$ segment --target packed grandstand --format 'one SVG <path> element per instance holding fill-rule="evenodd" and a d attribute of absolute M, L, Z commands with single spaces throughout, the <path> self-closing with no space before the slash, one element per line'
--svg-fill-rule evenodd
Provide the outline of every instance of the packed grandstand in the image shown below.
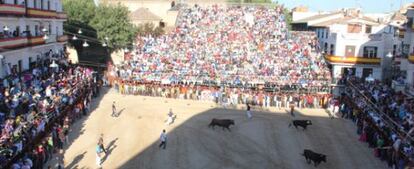
<path fill-rule="evenodd" d="M 295 103 L 298 107 L 317 108 L 331 108 L 334 113 L 338 111 L 345 117 L 354 120 L 358 126 L 358 134 L 362 134 L 360 140 L 368 142 L 370 146 L 376 149 L 376 155 L 390 164 L 408 164 L 414 154 L 411 145 L 411 137 L 403 134 L 413 132 L 413 102 L 405 100 L 401 93 L 395 93 L 378 82 L 364 83 L 349 77 L 344 78 L 344 84 L 356 85 L 340 98 L 332 98 L 326 91 L 322 94 L 318 91 L 303 93 L 272 93 L 278 90 L 265 91 L 260 88 L 243 89 L 249 85 L 266 85 L 275 87 L 296 85 L 305 88 L 328 86 L 331 82 L 331 74 L 320 53 L 316 36 L 310 32 L 289 32 L 280 6 L 274 8 L 256 7 L 221 7 L 216 5 L 209 7 L 196 6 L 181 10 L 175 30 L 159 37 L 146 36 L 138 37 L 134 50 L 127 54 L 127 59 L 122 65 L 110 65 L 104 81 L 116 86 L 122 94 L 134 94 L 204 100 L 223 101 L 232 104 L 243 104 L 251 101 L 260 106 L 288 107 L 289 103 Z M 61 148 L 66 141 L 65 137 L 72 122 L 88 112 L 90 100 L 99 93 L 99 84 L 91 69 L 59 62 L 57 67 L 48 67 L 52 60 L 39 60 L 37 65 L 32 71 L 19 74 L 15 73 L 2 80 L 0 99 L 0 120 L 1 124 L 0 147 L 0 164 L 11 164 L 15 168 L 42 168 L 45 162 L 52 157 L 53 151 Z M 368 109 L 369 105 L 373 105 L 393 121 L 396 128 L 389 128 L 388 121 L 382 114 L 375 115 L 379 110 Z M 215 87 L 207 94 L 201 94 L 205 88 L 198 88 L 193 86 L 211 86 Z M 233 86 L 228 90 L 222 90 L 221 83 Z M 58 61 L 65 59 L 60 56 L 52 59 Z M 363 95 L 357 94 L 358 90 L 364 91 Z M 243 92 L 250 94 L 244 97 Z M 191 88 L 183 88 L 191 85 Z"/>
<path fill-rule="evenodd" d="M 330 73 L 319 52 L 315 34 L 310 32 L 289 32 L 285 20 L 281 7 L 274 8 L 256 7 L 224 7 L 214 6 L 207 8 L 196 6 L 184 10 L 180 13 L 175 30 L 165 35 L 158 37 L 146 36 L 138 38 L 135 50 L 130 53 L 130 59 L 123 64 L 112 69 L 121 79 L 148 82 L 148 81 L 168 83 L 191 82 L 201 84 L 208 83 L 212 81 L 216 83 L 243 85 L 248 84 L 264 84 L 285 85 L 318 86 L 330 84 Z"/>

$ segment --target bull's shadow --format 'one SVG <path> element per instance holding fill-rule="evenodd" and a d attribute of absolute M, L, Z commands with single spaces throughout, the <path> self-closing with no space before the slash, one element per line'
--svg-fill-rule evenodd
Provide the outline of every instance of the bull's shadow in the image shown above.
<path fill-rule="evenodd" d="M 261 112 L 253 111 L 253 119 L 248 119 L 244 110 L 224 108 L 213 108 L 194 116 L 177 126 L 172 130 L 167 132 L 168 137 L 166 150 L 162 150 L 157 146 L 161 143 L 157 140 L 123 164 L 119 168 L 186 168 L 196 169 L 237 168 L 278 168 L 297 169 L 316 168 L 312 165 L 308 164 L 302 155 L 305 148 L 327 155 L 327 163 L 320 164 L 317 168 L 336 168 L 340 169 L 357 168 L 386 168 L 386 164 L 375 158 L 371 150 L 363 143 L 358 142 L 355 125 L 350 121 L 339 119 L 331 119 L 327 116 L 310 116 L 303 114 L 301 110 L 295 110 L 295 118 L 281 110 L 277 113 L 273 112 Z M 230 126 L 231 132 L 219 128 L 213 129 L 208 127 L 213 118 L 234 120 L 235 125 Z M 302 119 L 311 120 L 312 124 L 304 131 L 287 127 L 295 119 Z"/>

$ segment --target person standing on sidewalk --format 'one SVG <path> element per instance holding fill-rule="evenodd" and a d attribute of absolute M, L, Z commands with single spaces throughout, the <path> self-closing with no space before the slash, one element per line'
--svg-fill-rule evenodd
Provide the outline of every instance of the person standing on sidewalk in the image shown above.
<path fill-rule="evenodd" d="M 160 139 L 161 142 L 159 146 L 160 148 L 163 147 L 163 149 L 167 149 L 166 148 L 167 135 L 165 130 L 165 128 L 161 134 Z"/>

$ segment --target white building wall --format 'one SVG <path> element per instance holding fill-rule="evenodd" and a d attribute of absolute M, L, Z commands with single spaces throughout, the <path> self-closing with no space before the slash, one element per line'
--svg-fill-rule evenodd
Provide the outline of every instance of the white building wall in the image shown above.
<path fill-rule="evenodd" d="M 63 50 L 64 43 L 60 43 L 56 42 L 56 36 L 63 35 L 63 25 L 64 19 L 42 18 L 34 18 L 18 17 L 14 16 L 8 17 L 4 16 L 0 18 L 0 31 L 3 32 L 6 25 L 11 33 L 18 27 L 20 27 L 20 33 L 26 30 L 26 26 L 29 26 L 29 30 L 33 36 L 35 33 L 35 28 L 37 25 L 39 33 L 41 31 L 42 27 L 46 28 L 49 32 L 51 38 L 46 40 L 46 44 L 27 47 L 22 48 L 18 49 L 12 49 L 0 52 L 3 58 L 0 64 L 0 78 L 4 77 L 6 74 L 5 68 L 7 68 L 9 64 L 11 69 L 14 65 L 18 66 L 19 61 L 21 61 L 21 67 L 22 71 L 28 70 L 30 66 L 29 60 L 31 59 L 34 63 L 37 59 L 41 59 L 45 54 L 51 50 L 55 53 Z M 61 0 L 43 0 L 43 10 L 50 10 L 60 12 L 62 12 L 62 5 Z M 27 7 L 32 8 L 41 9 L 41 5 L 42 0 L 27 0 Z M 5 0 L 5 3 L 10 4 L 14 4 L 14 0 Z M 24 0 L 18 0 L 18 4 L 23 4 Z M 48 1 L 49 3 L 49 9 L 48 6 Z"/>
<path fill-rule="evenodd" d="M 63 44 L 59 43 L 51 43 L 53 44 L 48 44 L 30 47 L 28 47 L 21 49 L 4 52 L 0 53 L 0 55 L 3 55 L 4 59 L 3 58 L 4 65 L 0 64 L 0 77 L 4 77 L 6 74 L 5 69 L 5 65 L 9 65 L 13 66 L 14 65 L 18 65 L 19 60 L 23 61 L 22 62 L 22 71 L 28 70 L 29 68 L 29 58 L 32 58 L 32 62 L 36 61 L 38 58 L 40 59 L 45 56 L 43 55 L 51 50 L 54 52 L 58 51 L 63 50 Z"/>

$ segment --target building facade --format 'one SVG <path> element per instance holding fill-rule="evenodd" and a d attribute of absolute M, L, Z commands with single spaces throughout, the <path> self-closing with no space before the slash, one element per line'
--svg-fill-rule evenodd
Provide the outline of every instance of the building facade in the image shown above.
<path fill-rule="evenodd" d="M 358 9 L 343 9 L 333 12 L 317 14 L 312 16 L 294 20 L 292 26 L 294 30 L 308 30 L 315 31 L 319 40 L 320 50 L 322 50 L 325 56 L 325 59 L 331 67 L 334 79 L 338 79 L 344 74 L 350 74 L 365 79 L 375 79 L 382 80 L 391 78 L 392 60 L 394 56 L 399 55 L 401 40 L 397 33 L 397 29 L 388 23 L 389 19 L 389 15 L 385 15 L 378 17 L 373 17 L 365 15 Z M 304 16 L 304 14 L 296 14 L 296 16 Z"/>
<path fill-rule="evenodd" d="M 397 62 L 399 62 L 403 77 L 406 89 L 412 94 L 414 95 L 414 23 L 413 25 L 414 19 L 414 2 L 413 4 L 407 5 L 404 10 L 400 12 L 404 14 L 405 18 L 406 16 L 406 21 L 404 25 L 401 30 L 401 34 L 403 37 L 403 43 L 402 41 L 403 51 L 404 55 L 402 57 L 398 58 L 397 57 Z"/>
<path fill-rule="evenodd" d="M 65 22 L 67 18 L 66 14 L 63 12 L 61 0 L 0 0 L 0 78 L 6 76 L 12 72 L 21 72 L 30 69 L 37 60 L 47 57 L 53 54 L 63 52 L 64 47 L 68 37 L 64 35 L 63 28 L 63 22 Z"/>

